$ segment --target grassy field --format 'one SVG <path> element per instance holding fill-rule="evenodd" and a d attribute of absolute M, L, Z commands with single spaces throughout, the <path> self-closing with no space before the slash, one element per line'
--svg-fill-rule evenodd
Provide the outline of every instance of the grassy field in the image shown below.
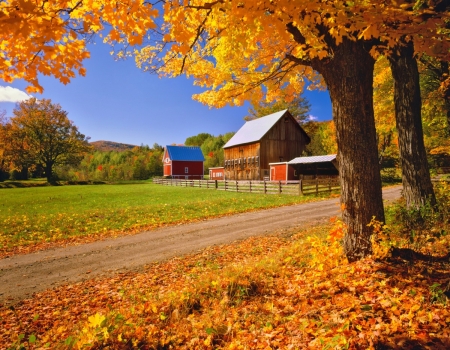
<path fill-rule="evenodd" d="M 0 190 L 2 200 L 0 204 L 0 251 L 10 251 L 19 246 L 27 246 L 43 242 L 54 242 L 68 239 L 109 235 L 122 232 L 134 232 L 182 222 L 186 222 L 258 209 L 293 204 L 317 199 L 311 197 L 248 194 L 250 193 L 235 193 L 194 188 L 181 188 L 161 186 L 143 181 L 143 183 L 102 185 L 53 186 L 24 188 L 5 188 Z"/>

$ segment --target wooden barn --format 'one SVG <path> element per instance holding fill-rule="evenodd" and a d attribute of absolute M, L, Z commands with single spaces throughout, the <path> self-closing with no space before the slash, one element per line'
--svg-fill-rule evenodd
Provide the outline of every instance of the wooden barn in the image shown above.
<path fill-rule="evenodd" d="M 224 174 L 224 167 L 213 167 L 209 168 L 209 179 L 212 180 L 223 180 L 225 179 Z"/>
<path fill-rule="evenodd" d="M 315 156 L 305 157 L 297 157 L 288 162 L 270 163 L 270 181 L 286 181 L 297 180 L 305 178 L 312 178 L 335 177 L 339 175 L 337 162 L 335 153 L 332 155 Z"/>
<path fill-rule="evenodd" d="M 224 158 L 225 178 L 228 180 L 262 180 L 270 177 L 269 168 L 269 163 L 280 162 L 286 161 L 299 156 L 304 150 L 306 146 L 310 142 L 310 138 L 293 117 L 287 109 L 261 118 L 246 122 L 238 132 L 223 146 L 224 150 Z"/>
<path fill-rule="evenodd" d="M 203 167 L 204 157 L 200 148 L 201 147 L 179 146 L 166 146 L 164 150 L 163 162 L 164 174 L 165 177 L 188 179 L 202 179 L 204 172 L 204 165 Z"/>

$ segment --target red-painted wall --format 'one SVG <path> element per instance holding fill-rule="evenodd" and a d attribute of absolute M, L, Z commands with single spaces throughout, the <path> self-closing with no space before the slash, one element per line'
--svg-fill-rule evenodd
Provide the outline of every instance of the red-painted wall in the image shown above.
<path fill-rule="evenodd" d="M 210 169 L 209 171 L 211 181 L 212 180 L 224 180 L 224 169 L 222 168 L 220 169 Z"/>
<path fill-rule="evenodd" d="M 164 163 L 163 170 L 164 168 L 164 176 L 170 176 L 171 174 L 171 163 Z"/>
<path fill-rule="evenodd" d="M 288 165 L 288 180 L 298 180 L 299 178 L 297 173 L 297 176 L 296 176 L 294 167 L 292 165 Z"/>
<path fill-rule="evenodd" d="M 277 164 L 275 165 L 270 165 L 271 179 L 271 181 L 286 181 L 286 170 L 287 164 Z"/>
<path fill-rule="evenodd" d="M 191 161 L 172 161 L 172 176 L 179 176 L 183 177 L 187 176 L 192 179 L 202 178 L 203 174 L 203 161 L 197 161 L 199 162 Z M 185 170 L 186 166 L 188 168 L 188 172 L 186 174 Z"/>

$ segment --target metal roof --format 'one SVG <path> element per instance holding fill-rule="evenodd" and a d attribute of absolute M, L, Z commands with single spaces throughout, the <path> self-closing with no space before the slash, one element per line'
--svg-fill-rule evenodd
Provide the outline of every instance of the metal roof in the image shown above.
<path fill-rule="evenodd" d="M 236 133 L 222 148 L 227 148 L 241 144 L 244 144 L 259 141 L 278 121 L 287 111 L 287 109 L 269 115 L 246 122 Z"/>
<path fill-rule="evenodd" d="M 200 147 L 194 146 L 166 146 L 167 151 L 169 155 L 169 158 L 173 161 L 205 161 L 204 157 Z"/>
<path fill-rule="evenodd" d="M 331 154 L 333 155 L 314 156 L 304 157 L 297 157 L 287 163 L 289 164 L 297 164 L 316 163 L 327 162 L 332 161 L 336 159 L 336 154 Z"/>

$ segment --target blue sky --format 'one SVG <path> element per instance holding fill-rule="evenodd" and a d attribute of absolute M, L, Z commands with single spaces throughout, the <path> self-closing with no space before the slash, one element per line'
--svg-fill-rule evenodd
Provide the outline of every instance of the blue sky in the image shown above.
<path fill-rule="evenodd" d="M 125 61 L 115 61 L 109 53 L 110 49 L 106 44 L 90 45 L 91 58 L 85 61 L 87 72 L 86 77 L 77 77 L 67 85 L 63 85 L 53 78 L 44 77 L 39 81 L 44 88 L 44 94 L 34 94 L 35 97 L 51 99 L 55 103 L 59 103 L 82 133 L 91 137 L 91 141 L 106 140 L 137 145 L 144 144 L 151 146 L 155 143 L 162 145 L 184 143 L 186 138 L 204 132 L 216 135 L 238 130 L 244 123 L 243 117 L 247 114 L 248 106 L 211 109 L 191 99 L 191 95 L 202 91 L 184 77 L 173 79 L 161 79 L 148 73 L 141 72 L 135 65 L 133 59 Z M 17 81 L 11 84 L 6 84 L 0 80 L 0 111 L 5 109 L 9 117 L 16 103 L 4 101 L 25 96 L 26 82 Z M 331 120 L 331 105 L 328 92 L 312 92 L 306 91 L 305 95 L 312 105 L 311 114 L 319 120 Z"/>

